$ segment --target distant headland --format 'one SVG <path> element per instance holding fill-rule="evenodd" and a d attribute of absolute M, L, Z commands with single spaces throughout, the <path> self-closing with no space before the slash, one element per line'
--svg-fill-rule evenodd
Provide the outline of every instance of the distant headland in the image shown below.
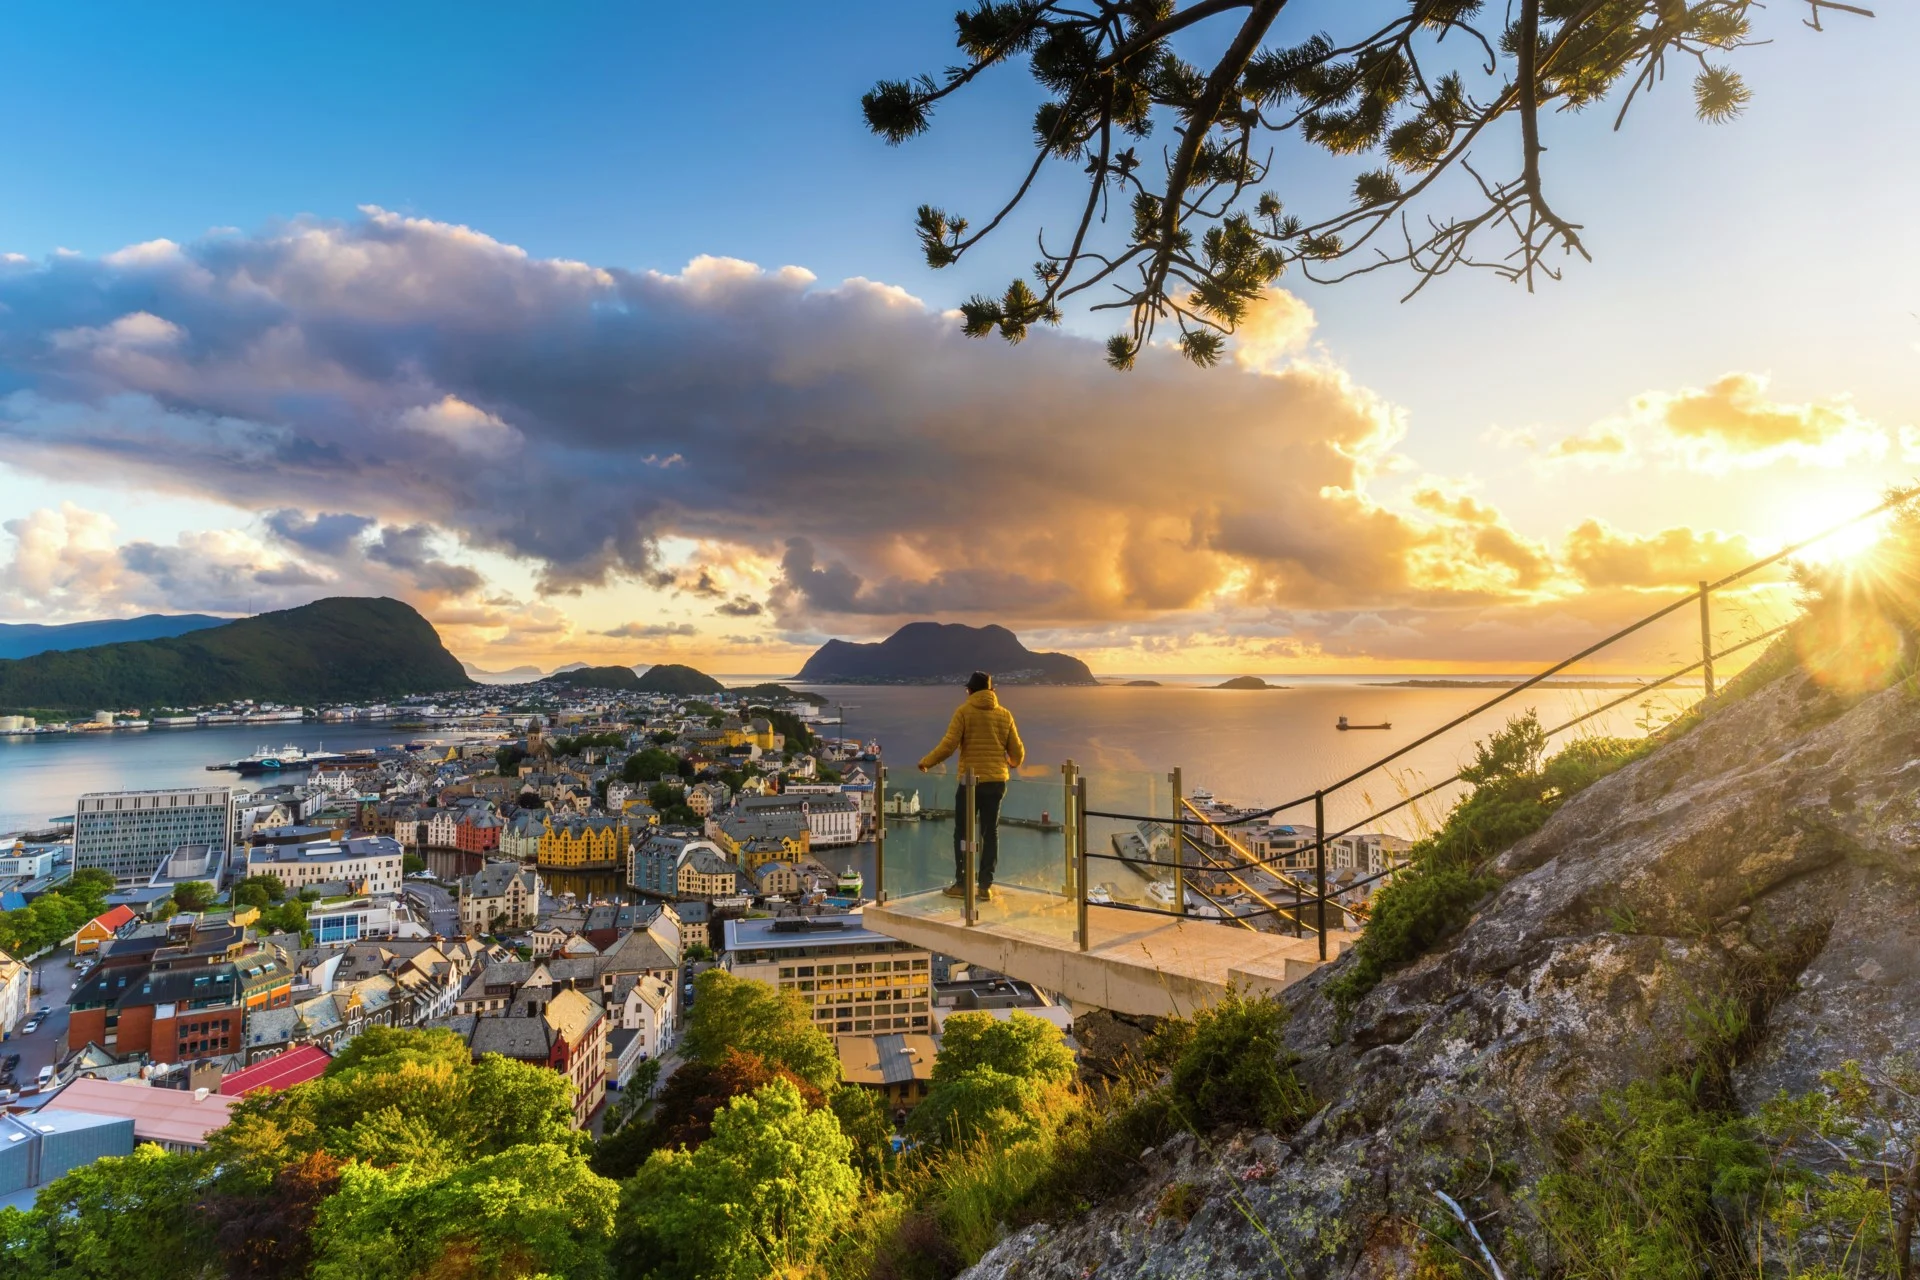
<path fill-rule="evenodd" d="M 991 674 L 998 683 L 1009 685 L 1093 685 L 1097 683 L 1086 663 L 1067 654 L 1030 651 L 1005 627 L 915 622 L 901 627 L 884 641 L 869 644 L 830 639 L 812 655 L 794 678 L 798 684 L 958 684 L 976 669 Z"/>

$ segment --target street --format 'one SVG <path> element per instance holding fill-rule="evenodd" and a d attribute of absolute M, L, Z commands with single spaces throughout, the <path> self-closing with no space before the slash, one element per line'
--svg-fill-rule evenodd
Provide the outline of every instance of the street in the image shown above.
<path fill-rule="evenodd" d="M 426 881 L 408 880 L 405 886 L 405 895 L 414 899 L 427 914 L 429 928 L 436 935 L 450 938 L 461 934 L 458 908 L 453 895 L 440 885 Z"/>
<path fill-rule="evenodd" d="M 64 1041 L 68 1023 L 67 1002 L 74 984 L 74 973 L 67 963 L 72 957 L 71 948 L 62 948 L 34 963 L 33 991 L 30 1003 L 33 1010 L 47 1005 L 53 1012 L 33 1034 L 22 1035 L 18 1027 L 0 1049 L 0 1057 L 19 1052 L 22 1060 L 15 1070 L 16 1089 L 31 1084 L 42 1066 L 56 1064 L 66 1053 Z"/>

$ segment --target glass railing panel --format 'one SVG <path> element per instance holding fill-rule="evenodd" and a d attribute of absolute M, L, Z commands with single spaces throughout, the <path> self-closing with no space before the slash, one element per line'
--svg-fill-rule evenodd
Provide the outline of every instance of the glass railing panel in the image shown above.
<path fill-rule="evenodd" d="M 1174 800 L 1169 773 L 1084 768 L 1089 815 L 1086 822 L 1087 884 L 1089 904 L 1142 907 L 1171 913 L 1175 911 L 1172 826 Z"/>
<path fill-rule="evenodd" d="M 884 859 L 881 874 L 885 903 L 891 910 L 934 911 L 958 905 L 940 893 L 954 879 L 953 827 L 956 781 L 951 769 L 922 773 L 910 768 L 887 771 L 884 810 L 887 822 Z"/>
<path fill-rule="evenodd" d="M 995 834 L 997 844 L 992 899 L 979 904 L 978 921 L 1068 943 L 1077 925 L 1077 903 L 1068 856 L 1067 792 L 1060 768 L 1028 765 L 1006 782 Z M 986 855 L 986 833 L 981 831 L 978 842 L 984 867 Z"/>

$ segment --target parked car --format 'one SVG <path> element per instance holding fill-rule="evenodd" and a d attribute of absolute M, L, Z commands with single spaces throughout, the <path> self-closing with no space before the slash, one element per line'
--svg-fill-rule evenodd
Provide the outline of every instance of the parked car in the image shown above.
<path fill-rule="evenodd" d="M 8 1072 L 14 1071 L 20 1065 L 21 1057 L 19 1053 L 15 1052 L 7 1055 L 0 1063 L 0 1068 Z"/>
<path fill-rule="evenodd" d="M 53 1080 L 55 1073 L 55 1067 L 50 1064 L 42 1067 L 37 1076 L 37 1084 L 40 1089 L 45 1089 Z"/>
<path fill-rule="evenodd" d="M 35 1020 L 45 1020 L 50 1014 L 51 1010 L 49 1006 L 43 1004 L 36 1012 L 35 1016 Z"/>
<path fill-rule="evenodd" d="M 40 1024 L 39 1020 L 36 1018 L 26 1022 L 22 1028 L 22 1034 L 32 1034 L 37 1030 Z"/>

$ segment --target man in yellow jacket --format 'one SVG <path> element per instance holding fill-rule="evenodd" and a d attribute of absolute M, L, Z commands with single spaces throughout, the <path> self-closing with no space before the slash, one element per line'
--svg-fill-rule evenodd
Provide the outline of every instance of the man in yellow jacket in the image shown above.
<path fill-rule="evenodd" d="M 967 682 L 968 697 L 954 713 L 942 741 L 917 766 L 923 773 L 957 753 L 962 773 L 971 773 L 976 781 L 970 797 L 965 785 L 957 790 L 955 812 L 955 883 L 944 891 L 948 896 L 963 897 L 965 873 L 964 816 L 970 803 L 975 814 L 980 853 L 975 896 L 989 902 L 997 861 L 997 821 L 1011 771 L 1024 762 L 1024 747 L 1011 713 L 1000 705 L 987 673 L 975 671 Z"/>

